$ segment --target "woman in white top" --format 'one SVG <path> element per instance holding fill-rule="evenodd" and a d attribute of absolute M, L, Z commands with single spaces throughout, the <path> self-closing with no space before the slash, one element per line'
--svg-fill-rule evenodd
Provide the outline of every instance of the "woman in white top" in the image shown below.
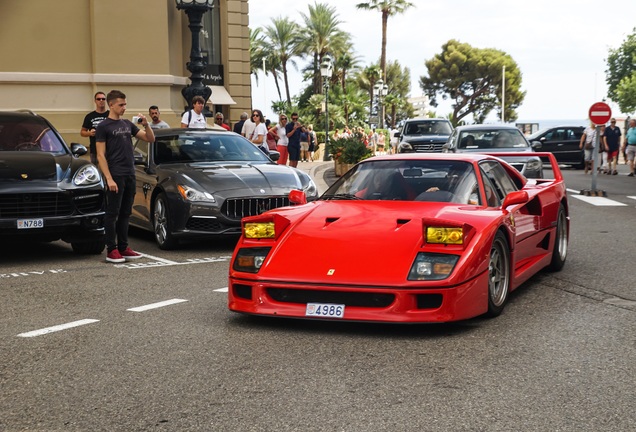
<path fill-rule="evenodd" d="M 266 141 L 267 129 L 264 123 L 264 119 L 263 115 L 261 111 L 257 109 L 252 110 L 252 120 L 255 124 L 255 128 L 251 135 L 248 139 L 254 144 L 262 151 L 266 154 L 268 154 Z"/>
<path fill-rule="evenodd" d="M 276 134 L 277 132 L 279 138 L 277 142 L 277 151 L 281 154 L 277 162 L 277 163 L 281 165 L 286 165 L 288 160 L 288 141 L 287 132 L 285 127 L 287 123 L 287 117 L 284 113 L 279 116 L 279 123 L 275 126 L 274 126 L 269 130 L 276 129 Z"/>

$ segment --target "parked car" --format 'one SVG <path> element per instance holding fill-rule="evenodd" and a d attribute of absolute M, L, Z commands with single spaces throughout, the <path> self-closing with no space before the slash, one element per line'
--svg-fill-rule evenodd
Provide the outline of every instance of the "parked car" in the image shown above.
<path fill-rule="evenodd" d="M 584 166 L 584 151 L 579 148 L 581 138 L 586 127 L 580 126 L 561 126 L 543 129 L 529 136 L 528 139 L 531 142 L 541 142 L 541 151 L 553 153 L 559 163 L 571 165 L 582 169 Z"/>
<path fill-rule="evenodd" d="M 74 143 L 69 148 L 52 124 L 43 117 L 29 111 L 0 112 L 0 237 L 29 240 L 46 241 L 62 240 L 70 243 L 76 253 L 98 254 L 103 251 L 105 244 L 103 223 L 104 209 L 104 182 L 96 166 L 79 156 L 86 154 L 88 150 L 82 145 Z"/>
<path fill-rule="evenodd" d="M 443 151 L 449 153 L 480 153 L 495 154 L 499 152 L 504 153 L 521 153 L 518 157 L 505 156 L 504 159 L 528 178 L 543 178 L 543 165 L 541 160 L 538 156 L 531 154 L 536 149 L 541 148 L 541 144 L 537 143 L 531 145 L 522 133 L 515 126 L 505 125 L 465 125 L 455 129 L 447 142 L 443 147 Z"/>
<path fill-rule="evenodd" d="M 288 195 L 291 190 L 302 189 L 310 200 L 318 197 L 317 188 L 310 176 L 299 169 L 276 164 L 253 144 L 240 135 L 223 130 L 180 129 L 155 129 L 156 141 L 152 144 L 138 139 L 135 145 L 135 155 L 137 192 L 130 221 L 131 225 L 154 232 L 156 241 L 160 248 L 169 249 L 178 245 L 180 239 L 186 238 L 201 239 L 227 234 L 241 234 L 241 222 L 242 217 L 258 215 L 270 209 L 290 205 Z M 274 159 L 279 154 L 272 152 Z"/>
<path fill-rule="evenodd" d="M 360 162 L 329 188 L 318 200 L 300 206 L 275 209 L 259 216 L 243 218 L 241 236 L 230 263 L 228 304 L 230 310 L 249 314 L 312 319 L 334 319 L 377 322 L 445 322 L 465 319 L 485 314 L 495 317 L 502 312 L 511 291 L 542 269 L 559 271 L 566 262 L 569 230 L 569 209 L 565 185 L 554 155 L 541 153 L 552 165 L 554 179 L 528 180 L 506 162 L 492 156 L 479 154 L 429 154 L 379 156 Z M 290 201 L 302 204 L 304 200 L 301 191 L 291 191 Z"/>
<path fill-rule="evenodd" d="M 398 153 L 425 152 L 441 152 L 443 146 L 447 141 L 453 130 L 452 125 L 448 119 L 432 118 L 413 118 L 405 121 L 401 131 L 398 135 Z"/>

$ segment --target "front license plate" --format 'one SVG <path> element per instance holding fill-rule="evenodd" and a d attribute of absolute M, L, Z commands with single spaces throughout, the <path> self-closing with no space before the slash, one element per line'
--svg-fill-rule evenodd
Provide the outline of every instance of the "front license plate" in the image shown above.
<path fill-rule="evenodd" d="M 331 318 L 343 318 L 345 309 L 345 305 L 341 304 L 310 303 L 306 304 L 306 316 L 320 317 Z"/>
<path fill-rule="evenodd" d="M 19 219 L 21 220 L 17 220 L 17 227 L 18 229 L 22 229 L 43 228 L 44 225 L 43 220 L 43 219 Z"/>

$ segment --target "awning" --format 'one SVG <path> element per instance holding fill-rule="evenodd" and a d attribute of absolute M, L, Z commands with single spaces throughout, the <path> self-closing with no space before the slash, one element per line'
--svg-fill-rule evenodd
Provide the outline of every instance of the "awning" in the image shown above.
<path fill-rule="evenodd" d="M 208 86 L 212 91 L 212 93 L 209 100 L 212 104 L 217 105 L 232 105 L 237 104 L 232 98 L 224 86 Z"/>

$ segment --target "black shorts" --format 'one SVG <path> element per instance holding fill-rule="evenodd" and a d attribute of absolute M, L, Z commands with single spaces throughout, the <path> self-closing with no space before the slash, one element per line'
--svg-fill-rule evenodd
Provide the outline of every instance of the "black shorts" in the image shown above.
<path fill-rule="evenodd" d="M 288 145 L 288 149 L 289 159 L 291 161 L 296 161 L 296 162 L 300 160 L 300 147 L 292 146 L 293 145 Z"/>

